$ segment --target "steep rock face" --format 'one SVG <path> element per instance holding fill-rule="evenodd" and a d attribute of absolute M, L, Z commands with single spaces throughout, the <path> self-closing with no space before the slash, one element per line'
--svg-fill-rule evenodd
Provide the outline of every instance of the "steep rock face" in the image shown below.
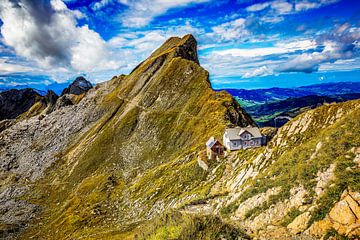
<path fill-rule="evenodd" d="M 25 89 L 18 90 L 14 89 L 3 92 L 0 93 L 0 120 L 9 119 L 13 119 L 17 117 L 28 110 L 33 106 L 35 102 L 39 101 L 42 97 L 34 90 L 29 88 Z"/>
<path fill-rule="evenodd" d="M 207 194 L 207 190 L 216 179 L 212 178 L 207 182 L 201 183 L 207 178 L 207 174 L 197 167 L 196 155 L 209 137 L 213 135 L 220 138 L 226 125 L 231 123 L 244 126 L 254 123 L 249 115 L 239 107 L 227 92 L 214 92 L 211 88 L 207 72 L 198 65 L 195 39 L 190 35 L 181 38 L 171 38 L 133 71 L 130 75 L 114 79 L 109 83 L 113 88 L 104 84 L 93 89 L 76 105 L 65 106 L 40 119 L 36 117 L 18 123 L 1 133 L 0 137 L 2 148 L 1 152 L 5 165 L 15 161 L 17 167 L 4 168 L 2 173 L 7 182 L 6 186 L 13 186 L 19 190 L 15 196 L 5 188 L 2 200 L 8 206 L 1 220 L 5 223 L 16 227 L 16 222 L 24 222 L 29 216 L 24 205 L 36 212 L 36 206 L 42 206 L 41 219 L 35 220 L 27 232 L 23 233 L 24 239 L 34 235 L 43 238 L 54 239 L 63 238 L 70 234 L 72 238 L 95 235 L 106 236 L 106 231 L 122 232 L 134 223 L 151 218 L 169 209 L 176 208 Z M 21 179 L 17 181 L 23 183 L 27 178 L 32 184 L 19 184 L 13 180 L 12 175 Z M 19 221 L 11 216 L 14 211 L 22 217 Z M 23 200 L 18 200 L 21 195 Z"/>
<path fill-rule="evenodd" d="M 51 113 L 54 109 L 55 104 L 59 97 L 56 93 L 51 90 L 50 89 L 44 97 L 44 99 L 43 101 L 47 107 L 46 114 L 47 114 Z"/>
<path fill-rule="evenodd" d="M 91 89 L 93 87 L 91 83 L 84 78 L 85 77 L 79 76 L 81 77 L 77 77 L 74 82 L 70 84 L 68 88 L 65 88 L 62 92 L 61 96 L 66 94 L 70 94 L 79 95 L 84 93 Z"/>

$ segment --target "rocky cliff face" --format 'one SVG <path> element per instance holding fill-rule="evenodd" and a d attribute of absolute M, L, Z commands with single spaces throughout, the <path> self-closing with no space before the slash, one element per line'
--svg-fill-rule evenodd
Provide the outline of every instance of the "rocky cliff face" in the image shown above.
<path fill-rule="evenodd" d="M 25 89 L 18 90 L 14 89 L 3 92 L 0 93 L 0 121 L 6 119 L 13 119 L 30 109 L 35 103 L 41 99 L 41 95 L 34 90 L 29 88 Z"/>
<path fill-rule="evenodd" d="M 359 155 L 360 101 L 351 101 L 340 104 L 326 105 L 298 116 L 278 130 L 266 147 L 232 152 L 222 161 L 201 161 L 201 154 L 209 137 L 214 136 L 220 139 L 226 126 L 230 124 L 245 126 L 255 123 L 228 93 L 212 91 L 207 72 L 198 63 L 196 48 L 196 41 L 190 34 L 181 38 L 171 38 L 127 76 L 123 75 L 96 86 L 83 95 L 66 94 L 60 98 L 69 97 L 72 104 L 57 106 L 48 114 L 42 114 L 20 120 L 0 133 L 1 184 L 0 192 L 1 234 L 5 237 L 48 239 L 246 239 L 253 237 L 263 239 L 309 239 L 343 235 L 351 238 L 358 234 Z"/>

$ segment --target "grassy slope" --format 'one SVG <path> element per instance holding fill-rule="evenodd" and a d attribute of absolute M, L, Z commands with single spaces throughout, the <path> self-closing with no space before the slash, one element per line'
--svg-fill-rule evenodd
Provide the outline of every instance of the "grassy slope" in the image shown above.
<path fill-rule="evenodd" d="M 192 239 L 226 239 L 230 240 L 251 239 L 236 226 L 230 223 L 225 222 L 216 216 L 206 215 L 201 215 L 193 216 L 178 212 L 169 212 L 160 217 L 159 217 L 148 223 L 143 225 L 141 231 L 136 232 L 139 239 L 147 239 L 151 240 L 166 239 L 177 239 L 181 240 Z"/>
<path fill-rule="evenodd" d="M 196 152 L 202 149 L 207 138 L 212 135 L 220 137 L 225 126 L 229 121 L 228 114 L 236 112 L 232 97 L 223 92 L 213 92 L 210 87 L 207 72 L 194 62 L 174 56 L 174 49 L 182 40 L 175 38 L 139 66 L 128 76 L 122 78 L 116 89 L 105 98 L 102 107 L 108 108 L 108 113 L 77 142 L 65 152 L 59 154 L 59 160 L 26 199 L 43 206 L 44 212 L 22 236 L 23 240 L 31 237 L 47 239 L 132 239 L 136 237 L 148 239 L 163 239 L 169 236 L 182 239 L 189 236 L 201 239 L 211 239 L 221 234 L 228 236 L 243 235 L 237 227 L 222 221 L 218 217 L 189 215 L 176 212 L 166 214 L 162 217 L 155 217 L 171 208 L 180 209 L 187 204 L 214 197 L 210 189 L 222 178 L 227 166 L 222 163 L 209 166 L 210 170 L 206 172 L 197 166 Z M 317 201 L 318 206 L 313 213 L 312 221 L 320 219 L 338 199 L 343 189 L 349 187 L 358 191 L 359 173 L 357 169 L 353 169 L 352 156 L 348 151 L 359 143 L 359 101 L 351 101 L 341 104 L 333 104 L 310 111 L 312 121 L 306 132 L 287 135 L 289 128 L 284 126 L 269 145 L 273 150 L 273 155 L 265 170 L 254 179 L 247 181 L 243 187 L 250 186 L 239 198 L 224 210 L 225 216 L 231 216 L 237 205 L 248 198 L 275 186 L 282 186 L 282 191 L 268 202 L 246 214 L 249 218 L 254 217 L 272 204 L 289 197 L 289 188 L 303 184 L 309 191 L 311 201 Z M 336 174 L 337 178 L 321 199 L 315 200 L 313 191 L 314 181 L 317 172 L 328 168 L 331 163 L 337 163 Z M 251 150 L 239 151 L 239 157 L 246 160 L 235 173 L 247 167 L 258 154 L 264 151 L 265 147 Z M 334 124 L 325 124 L 326 119 L 336 115 L 340 108 L 346 113 Z M 319 141 L 323 141 L 323 146 L 314 159 L 309 158 Z M 301 213 L 295 209 L 283 220 L 288 222 Z M 238 113 L 243 124 L 252 120 L 242 111 Z M 275 144 L 281 134 L 283 141 L 288 141 L 284 147 Z M 304 118 L 303 113 L 285 126 Z M 145 221 L 154 217 L 156 219 L 149 222 Z"/>
<path fill-rule="evenodd" d="M 339 104 L 334 104 L 323 106 L 308 112 L 309 116 L 304 113 L 285 125 L 274 139 L 269 145 L 274 151 L 272 156 L 269 162 L 273 162 L 255 178 L 245 183 L 244 188 L 248 187 L 238 199 L 223 209 L 223 212 L 227 215 L 231 215 L 237 208 L 240 203 L 257 194 L 262 193 L 271 188 L 280 186 L 282 191 L 278 194 L 273 196 L 265 203 L 247 213 L 247 217 L 252 218 L 267 209 L 272 205 L 278 202 L 290 198 L 290 188 L 302 185 L 309 192 L 308 203 L 316 204 L 316 208 L 312 212 L 311 223 L 317 220 L 324 218 L 326 214 L 339 199 L 341 194 L 345 189 L 349 188 L 355 191 L 360 191 L 360 185 L 358 179 L 360 179 L 360 172 L 353 160 L 355 156 L 349 151 L 354 147 L 358 147 L 360 142 L 360 115 L 359 100 L 355 100 Z M 314 191 L 317 181 L 315 180 L 318 172 L 328 169 L 331 164 L 336 164 L 335 173 L 335 179 L 329 183 L 324 195 L 317 199 Z M 291 124 L 308 116 L 312 119 L 307 130 L 302 133 L 298 133 L 287 135 Z M 302 212 L 297 209 L 292 209 L 283 221 L 288 223 Z M 336 116 L 340 112 L 345 114 L 333 124 L 329 124 L 329 119 Z M 275 144 L 281 133 L 281 140 L 288 143 L 284 146 L 279 146 Z M 315 152 L 316 145 L 322 141 L 322 146 L 319 150 L 314 158 L 310 157 Z M 239 158 L 247 158 L 243 155 L 250 153 L 239 152 Z"/>
<path fill-rule="evenodd" d="M 230 220 L 240 203 L 260 193 L 266 192 L 269 188 L 281 187 L 281 191 L 271 197 L 261 205 L 248 211 L 245 216 L 250 220 L 273 205 L 281 201 L 291 198 L 290 189 L 299 186 L 304 186 L 309 193 L 305 203 L 315 206 L 311 212 L 311 218 L 309 224 L 324 218 L 331 208 L 339 199 L 343 191 L 348 188 L 355 191 L 360 191 L 359 181 L 360 177 L 360 172 L 353 160 L 354 154 L 349 151 L 354 147 L 358 147 L 360 142 L 359 122 L 360 116 L 359 101 L 350 101 L 342 104 L 333 104 L 321 107 L 311 111 L 307 115 L 303 114 L 296 118 L 280 130 L 268 147 L 273 149 L 273 154 L 263 171 L 253 179 L 249 179 L 240 187 L 245 190 L 236 200 L 229 205 L 225 205 L 222 210 L 222 222 L 226 219 L 233 223 L 237 223 Z M 171 220 L 165 222 L 156 220 L 141 225 L 141 234 L 134 230 L 130 230 L 131 234 L 135 232 L 150 239 L 165 239 L 164 234 L 175 238 L 184 236 L 184 227 L 180 224 L 174 224 Z M 323 195 L 318 199 L 314 191 L 316 184 L 317 173 L 328 169 L 331 164 L 336 164 L 334 175 L 336 177 L 328 185 Z M 247 169 L 260 154 L 265 151 L 266 147 L 238 151 L 237 155 L 242 161 L 238 168 L 234 169 L 231 176 L 235 176 L 243 169 Z M 286 227 L 296 217 L 303 212 L 297 208 L 293 208 L 276 224 Z M 312 119 L 305 132 L 290 133 L 291 125 L 304 119 Z M 214 182 L 208 182 L 206 186 L 211 187 L 225 175 L 226 162 L 219 164 Z M 199 195 L 199 199 L 190 203 L 195 204 L 204 202 L 208 199 L 220 197 L 205 191 L 209 194 Z M 311 158 L 319 141 L 323 144 L 315 156 Z M 345 114 L 332 122 L 331 118 L 336 116 L 340 112 Z M 282 142 L 286 141 L 287 145 L 276 144 L 280 137 Z M 145 181 L 158 178 L 154 176 Z M 217 232 L 209 230 L 210 235 Z M 206 239 L 206 237 L 195 238 L 191 239 Z M 140 186 L 144 186 L 146 182 L 141 182 Z M 239 227 L 233 226 L 239 232 Z M 217 218 L 215 215 L 209 218 Z M 202 184 L 206 182 L 205 177 Z M 211 170 L 215 169 L 210 165 Z M 299 125 L 297 129 L 302 129 Z"/>
<path fill-rule="evenodd" d="M 194 62 L 175 56 L 178 47 L 187 42 L 188 36 L 182 39 L 175 38 L 154 55 L 145 61 L 121 81 L 116 89 L 105 98 L 103 105 L 109 109 L 107 114 L 77 142 L 65 152 L 59 154 L 59 160 L 49 171 L 46 177 L 39 182 L 31 194 L 27 197 L 29 201 L 39 204 L 45 209 L 40 217 L 21 237 L 26 239 L 33 235 L 39 238 L 55 239 L 76 238 L 80 236 L 91 239 L 93 235 L 97 238 L 110 235 L 118 239 L 126 238 L 122 232 L 132 228 L 138 222 L 158 214 L 168 207 L 171 202 L 175 202 L 179 205 L 208 194 L 209 188 L 207 184 L 201 184 L 208 174 L 197 167 L 195 152 L 203 147 L 207 139 L 212 135 L 220 137 L 229 119 L 229 114 L 237 114 L 243 126 L 253 122 L 251 118 L 237 106 L 231 96 L 224 92 L 215 93 L 210 86 L 207 72 Z"/>

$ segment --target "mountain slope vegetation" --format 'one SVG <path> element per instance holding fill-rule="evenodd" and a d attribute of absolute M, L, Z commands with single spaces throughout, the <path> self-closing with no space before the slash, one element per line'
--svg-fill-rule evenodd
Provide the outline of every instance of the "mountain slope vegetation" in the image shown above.
<path fill-rule="evenodd" d="M 146 60 L 138 65 L 130 74 L 116 77 L 89 90 L 76 104 L 61 107 L 48 114 L 34 116 L 16 123 L 0 133 L 0 156 L 2 160 L 1 177 L 0 233 L 4 238 L 33 239 L 249 239 L 255 237 L 262 239 L 288 239 L 302 237 L 314 238 L 337 236 L 355 238 L 359 233 L 358 221 L 360 214 L 356 206 L 360 205 L 359 182 L 359 136 L 360 100 L 355 100 L 342 103 L 325 105 L 301 114 L 280 128 L 267 146 L 227 153 L 226 157 L 219 161 L 202 161 L 201 154 L 210 135 L 220 139 L 226 126 L 230 124 L 241 126 L 256 125 L 252 119 L 233 97 L 224 91 L 218 92 L 212 90 L 208 72 L 199 65 L 196 41 L 192 35 L 187 35 L 182 38 L 170 38 Z M 342 202 L 353 204 L 347 208 Z"/>
<path fill-rule="evenodd" d="M 327 216 L 340 200 L 349 193 L 358 193 L 360 176 L 359 161 L 359 120 L 360 115 L 359 100 L 355 100 L 339 104 L 331 104 L 320 107 L 302 114 L 282 127 L 260 155 L 254 155 L 253 162 L 243 153 L 239 152 L 238 159 L 246 159 L 247 163 L 244 168 L 251 172 L 243 175 L 251 176 L 244 180 L 240 190 L 241 194 L 238 198 L 234 199 L 223 209 L 224 213 L 244 222 L 244 227 L 269 234 L 267 226 L 274 226 L 271 230 L 276 232 L 276 236 L 281 237 L 279 229 L 286 228 L 291 230 L 291 223 L 300 215 L 304 225 L 295 230 L 296 234 L 304 231 L 308 234 L 314 234 L 319 237 L 324 236 L 326 232 L 334 228 L 342 234 L 355 239 L 359 232 L 358 228 L 352 229 L 351 224 L 340 220 L 360 215 L 358 209 L 352 209 L 353 213 L 346 215 L 346 208 L 342 209 L 343 213 L 337 213 L 336 217 L 338 224 L 329 223 L 321 228 L 318 223 Z"/>
<path fill-rule="evenodd" d="M 211 88 L 207 72 L 198 65 L 196 41 L 190 34 L 182 38 L 171 38 L 133 71 L 130 75 L 113 79 L 109 84 L 114 89 L 104 94 L 100 91 L 106 84 L 92 91 L 76 106 L 65 107 L 41 119 L 42 122 L 53 121 L 48 130 L 48 134 L 56 136 L 61 127 L 57 123 L 59 119 L 54 118 L 61 110 L 63 114 L 74 109 L 84 113 L 74 117 L 72 121 L 81 123 L 85 114 L 92 120 L 70 135 L 68 144 L 57 144 L 57 140 L 45 136 L 37 141 L 37 147 L 32 149 L 31 154 L 41 158 L 41 169 L 44 173 L 27 174 L 34 182 L 25 195 L 20 194 L 16 207 L 26 204 L 41 207 L 41 226 L 38 219 L 34 220 L 34 225 L 24 234 L 24 238 L 32 236 L 57 239 L 69 236 L 75 237 L 91 235 L 99 230 L 122 229 L 132 225 L 137 222 L 151 218 L 172 204 L 180 205 L 206 195 L 208 191 L 208 185 L 201 186 L 201 181 L 206 178 L 206 173 L 197 167 L 196 153 L 211 135 L 220 137 L 225 126 L 230 123 L 242 126 L 254 124 L 253 120 L 236 102 L 227 92 L 214 92 Z M 18 167 L 10 169 L 7 173 L 21 174 L 20 170 L 25 168 L 19 160 Z M 50 153 L 42 148 L 49 144 L 56 144 L 51 157 L 45 155 Z M 9 134 L 14 128 L 5 130 L 4 135 Z M 14 143 L 4 142 L 11 148 Z M 79 110 L 79 106 L 87 108 Z M 177 172 L 172 171 L 177 168 Z"/>

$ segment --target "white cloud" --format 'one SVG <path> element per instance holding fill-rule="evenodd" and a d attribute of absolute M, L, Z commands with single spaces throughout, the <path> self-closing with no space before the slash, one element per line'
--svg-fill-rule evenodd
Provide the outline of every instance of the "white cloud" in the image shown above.
<path fill-rule="evenodd" d="M 294 40 L 291 42 L 282 42 L 278 43 L 273 47 L 250 48 L 235 48 L 223 50 L 214 51 L 214 54 L 217 54 L 222 56 L 226 55 L 230 55 L 236 57 L 244 57 L 248 58 L 253 57 L 266 56 L 276 54 L 282 54 L 294 52 L 299 50 L 303 50 L 302 51 L 314 48 L 317 46 L 315 41 L 306 39 L 304 40 Z"/>
<path fill-rule="evenodd" d="M 287 14 L 291 12 L 293 8 L 293 6 L 292 4 L 285 1 L 274 1 L 271 3 L 271 7 L 276 13 L 281 14 Z"/>
<path fill-rule="evenodd" d="M 286 14 L 292 12 L 293 8 L 293 5 L 290 3 L 284 0 L 274 0 L 276 1 L 271 1 L 263 3 L 254 4 L 250 6 L 249 6 L 245 9 L 250 12 L 255 12 L 264 10 L 268 8 L 278 14 Z"/>
<path fill-rule="evenodd" d="M 288 61 L 287 58 L 297 53 L 317 48 L 316 40 L 308 39 L 298 39 L 294 38 L 287 41 L 278 42 L 278 43 L 270 47 L 265 47 L 249 48 L 245 47 L 241 48 L 221 49 L 216 49 L 201 57 L 200 61 L 205 68 L 209 69 L 212 74 L 217 77 L 227 77 L 238 76 L 244 78 L 250 78 L 258 76 L 264 76 L 273 74 L 279 65 L 283 65 Z M 273 38 L 270 42 L 274 42 Z"/>
<path fill-rule="evenodd" d="M 305 50 L 312 49 L 317 47 L 316 41 L 311 39 L 301 39 L 295 40 L 297 39 L 292 39 L 292 41 L 284 42 L 280 42 L 275 45 L 281 48 L 284 48 L 290 51 Z"/>
<path fill-rule="evenodd" d="M 259 19 L 263 22 L 268 23 L 276 23 L 284 21 L 284 17 L 282 16 L 277 16 L 279 15 L 273 16 L 268 16 L 266 15 L 264 16 Z"/>
<path fill-rule="evenodd" d="M 259 18 L 260 22 L 267 23 L 276 23 L 284 21 L 284 15 L 295 14 L 301 11 L 307 11 L 313 9 L 318 8 L 332 4 L 341 1 L 339 0 L 298 0 L 294 1 L 278 0 L 273 0 L 265 2 L 254 4 L 247 7 L 245 11 L 252 12 L 256 12 L 263 11 L 261 16 Z"/>
<path fill-rule="evenodd" d="M 175 8 L 183 7 L 194 4 L 203 3 L 211 0 L 170 0 L 172 1 L 166 0 L 139 0 L 135 1 L 123 0 L 117 0 L 121 3 L 127 6 L 128 8 L 121 16 L 121 21 L 124 26 L 131 27 L 141 27 L 145 26 L 152 21 L 152 19 L 165 13 L 170 9 Z"/>
<path fill-rule="evenodd" d="M 319 3 L 315 2 L 301 1 L 303 2 L 299 2 L 295 4 L 295 10 L 298 11 L 304 11 L 309 10 L 314 8 L 318 8 L 320 6 Z"/>
<path fill-rule="evenodd" d="M 253 4 L 253 5 L 247 7 L 246 10 L 250 12 L 254 12 L 263 10 L 268 7 L 270 6 L 270 2 L 266 2 L 264 3 Z"/>
<path fill-rule="evenodd" d="M 295 2 L 295 10 L 298 11 L 307 11 L 309 10 L 318 8 L 335 3 L 341 1 L 339 0 L 320 0 L 314 1 L 302 0 Z"/>
<path fill-rule="evenodd" d="M 353 58 L 359 56 L 359 47 L 356 42 L 360 39 L 360 28 L 351 28 L 348 23 L 338 26 L 331 32 L 325 34 L 319 37 L 318 41 L 321 46 L 323 46 L 323 50 L 321 52 L 305 53 L 299 55 L 282 65 L 278 67 L 278 71 L 283 72 L 301 72 L 310 73 L 319 70 L 321 64 L 328 63 L 333 63 L 339 60 L 344 60 Z"/>
<path fill-rule="evenodd" d="M 101 38 L 99 34 L 89 29 L 87 24 L 79 29 L 77 36 L 78 44 L 74 45 L 71 49 L 71 66 L 75 69 L 79 71 L 97 71 L 107 69 L 117 69 L 117 62 L 115 61 L 109 60 L 110 54 L 107 48 L 105 41 Z"/>
<path fill-rule="evenodd" d="M 94 3 L 91 7 L 94 11 L 100 10 L 101 9 L 110 4 L 114 2 L 114 0 L 101 0 L 99 1 Z"/>
<path fill-rule="evenodd" d="M 14 63 L 8 62 L 4 59 L 0 59 L 0 72 L 5 73 L 23 73 L 33 71 L 33 68 L 26 66 Z"/>
<path fill-rule="evenodd" d="M 254 48 L 250 49 L 244 48 L 243 49 L 239 48 L 228 49 L 226 50 L 214 51 L 214 54 L 217 54 L 222 56 L 226 55 L 230 55 L 236 57 L 252 57 L 265 56 L 275 54 L 280 54 L 288 52 L 288 50 L 284 48 L 276 47 L 268 47 L 266 48 Z"/>
<path fill-rule="evenodd" d="M 18 56 L 22 56 L 31 61 L 35 61 L 39 66 L 49 69 L 54 67 L 63 67 L 72 69 L 76 71 L 92 71 L 104 68 L 114 68 L 115 66 L 107 62 L 108 50 L 105 43 L 97 33 L 89 29 L 86 25 L 81 27 L 77 26 L 77 19 L 83 15 L 78 11 L 70 11 L 62 0 L 57 0 L 43 1 L 7 0 L 0 1 L 0 17 L 3 22 L 1 28 L 1 32 L 3 36 L 3 42 L 7 45 L 13 48 Z"/>
<path fill-rule="evenodd" d="M 256 69 L 252 69 L 244 74 L 242 77 L 244 78 L 248 78 L 264 76 L 271 75 L 272 73 L 272 72 L 267 66 L 263 66 L 261 67 Z"/>
<path fill-rule="evenodd" d="M 358 57 L 359 58 L 347 59 L 343 60 L 343 59 L 338 60 L 333 63 L 324 63 L 319 66 L 319 71 L 352 71 L 358 69 L 360 69 L 360 58 Z"/>
<path fill-rule="evenodd" d="M 246 21 L 244 18 L 240 18 L 235 20 L 221 24 L 212 28 L 212 32 L 207 35 L 210 37 L 216 37 L 222 40 L 228 41 L 238 39 L 245 36 L 249 35 L 249 31 L 246 29 L 245 22 Z"/>
<path fill-rule="evenodd" d="M 175 36 L 182 36 L 186 34 L 190 33 L 196 36 L 203 34 L 204 30 L 193 27 L 190 22 L 186 22 L 185 25 L 179 26 L 175 26 L 162 30 L 139 31 L 135 31 L 130 33 L 120 34 L 114 37 L 108 41 L 108 45 L 113 49 L 115 55 L 120 57 L 127 71 L 130 71 L 134 67 L 141 61 L 148 57 L 151 53 L 164 43 L 168 38 Z"/>
<path fill-rule="evenodd" d="M 290 2 L 283 0 L 275 0 L 273 1 L 269 1 L 267 2 L 254 4 L 247 7 L 246 10 L 249 12 L 255 12 L 262 11 L 266 9 L 271 10 L 273 13 L 282 15 L 285 14 L 294 13 L 294 11 L 292 10 L 299 11 L 305 11 L 313 9 L 318 8 L 335 3 L 341 1 L 339 0 L 298 0 L 294 1 L 294 5 Z"/>

